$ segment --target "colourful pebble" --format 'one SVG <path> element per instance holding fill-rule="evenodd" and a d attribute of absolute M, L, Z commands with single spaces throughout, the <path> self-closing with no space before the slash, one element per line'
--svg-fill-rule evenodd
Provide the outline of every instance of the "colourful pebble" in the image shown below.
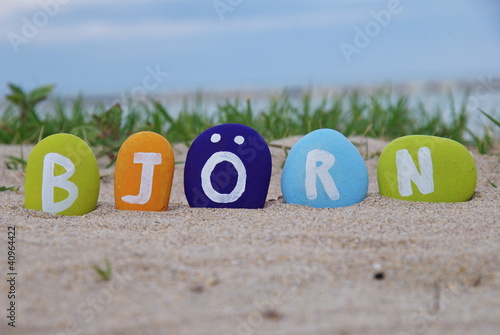
<path fill-rule="evenodd" d="M 27 164 L 25 180 L 25 208 L 65 215 L 83 215 L 93 211 L 96 207 L 99 195 L 100 181 L 98 166 L 94 154 L 85 142 L 76 136 L 68 134 L 57 134 L 48 137 L 39 142 L 30 154 Z"/>
<path fill-rule="evenodd" d="M 272 165 L 269 147 L 261 135 L 251 128 L 240 124 L 224 124 L 210 128 L 199 135 L 192 144 L 187 155 L 184 173 L 184 182 L 185 194 L 189 204 L 192 207 L 231 208 L 263 208 L 267 195 L 270 181 Z"/>
<path fill-rule="evenodd" d="M 292 148 L 289 153 L 284 166 L 281 181 L 281 187 L 285 203 L 297 204 L 320 208 L 344 207 L 358 203 L 366 197 L 368 186 L 368 172 L 363 159 L 356 148 L 347 138 L 337 131 L 330 129 L 321 129 L 312 132 L 300 139 Z"/>
<path fill-rule="evenodd" d="M 162 136 L 154 132 L 144 131 L 135 134 L 129 137 L 122 145 L 119 151 L 116 162 L 114 191 L 116 208 L 123 210 L 154 211 L 167 211 L 171 192 L 175 161 L 174 160 L 174 154 L 170 143 Z"/>
<path fill-rule="evenodd" d="M 380 157 L 377 170 L 380 194 L 393 198 L 412 201 L 435 202 L 461 202 L 470 200 L 475 191 L 477 176 L 476 166 L 472 155 L 464 146 L 457 142 L 449 139 L 431 136 L 412 135 L 399 138 L 391 142 L 383 151 Z"/>

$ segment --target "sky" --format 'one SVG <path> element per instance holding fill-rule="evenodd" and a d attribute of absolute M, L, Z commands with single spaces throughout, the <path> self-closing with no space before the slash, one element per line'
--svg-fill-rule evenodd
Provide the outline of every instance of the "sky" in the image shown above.
<path fill-rule="evenodd" d="M 56 84 L 56 92 L 63 95 L 145 93 L 252 88 L 273 88 L 381 84 L 414 81 L 467 80 L 500 75 L 500 0 L 287 0 L 53 0 L 0 0 L 0 95 L 6 95 L 8 82 L 16 83 L 27 89 L 50 83 Z"/>

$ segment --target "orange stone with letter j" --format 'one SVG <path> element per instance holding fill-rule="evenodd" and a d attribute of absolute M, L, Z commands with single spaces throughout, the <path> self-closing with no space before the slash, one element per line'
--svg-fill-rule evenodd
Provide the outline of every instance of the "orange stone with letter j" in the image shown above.
<path fill-rule="evenodd" d="M 162 136 L 156 133 L 147 131 L 143 131 L 130 136 L 123 144 L 120 149 L 117 158 L 115 173 L 114 195 L 116 208 L 123 210 L 154 211 L 166 211 L 168 208 L 172 184 L 175 163 L 173 151 L 169 142 Z"/>

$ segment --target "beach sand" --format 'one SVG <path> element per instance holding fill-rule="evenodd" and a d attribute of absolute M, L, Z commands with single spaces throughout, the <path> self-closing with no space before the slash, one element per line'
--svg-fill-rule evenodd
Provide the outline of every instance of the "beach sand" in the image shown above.
<path fill-rule="evenodd" d="M 369 196 L 360 203 L 346 208 L 317 209 L 285 204 L 280 196 L 279 180 L 285 153 L 279 146 L 291 146 L 297 137 L 272 143 L 273 175 L 267 205 L 261 210 L 226 209 L 195 209 L 188 206 L 183 194 L 181 165 L 177 166 L 169 211 L 162 213 L 122 211 L 113 208 L 113 168 L 102 170 L 101 194 L 97 210 L 82 217 L 62 217 L 23 208 L 23 172 L 5 169 L 5 155 L 21 155 L 19 146 L 0 146 L 0 186 L 21 186 L 18 192 L 0 192 L 1 235 L 0 334 L 319 334 L 500 334 L 500 189 L 492 187 L 487 179 L 500 186 L 500 157 L 474 154 L 478 169 L 477 191 L 472 200 L 464 203 L 421 203 L 400 201 L 379 195 L 376 180 L 377 154 L 387 142 L 354 138 L 365 158 L 370 176 Z M 7 326 L 7 226 L 16 225 L 16 318 L 16 329 Z M 112 280 L 102 281 L 93 268 L 94 264 L 104 267 L 106 257 L 110 260 L 113 270 Z M 175 145 L 176 161 L 184 161 L 186 146 Z M 31 147 L 23 148 L 25 158 Z"/>

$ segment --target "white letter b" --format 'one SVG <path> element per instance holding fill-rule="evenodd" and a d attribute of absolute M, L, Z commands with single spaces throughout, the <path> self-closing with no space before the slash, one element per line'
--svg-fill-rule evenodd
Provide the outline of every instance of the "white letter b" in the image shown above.
<path fill-rule="evenodd" d="M 42 210 L 49 213 L 59 213 L 71 207 L 72 205 L 78 197 L 78 189 L 76 185 L 68 180 L 75 173 L 75 167 L 71 160 L 61 154 L 55 153 L 49 153 L 44 157 L 42 183 Z M 65 190 L 69 193 L 67 198 L 61 201 L 57 202 L 54 201 L 54 187 L 58 187 Z M 54 176 L 54 169 L 55 163 L 65 168 L 66 172 L 60 175 Z"/>

